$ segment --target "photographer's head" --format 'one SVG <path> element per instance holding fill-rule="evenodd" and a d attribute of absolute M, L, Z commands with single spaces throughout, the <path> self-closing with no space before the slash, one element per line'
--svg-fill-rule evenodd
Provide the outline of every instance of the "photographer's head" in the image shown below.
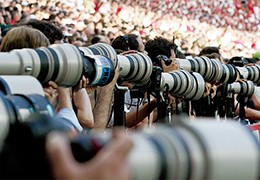
<path fill-rule="evenodd" d="M 164 55 L 168 57 L 169 58 L 175 58 L 174 47 L 174 45 L 168 40 L 162 37 L 157 37 L 152 40 L 148 40 L 145 46 L 145 50 L 147 51 L 148 55 L 152 59 L 158 56 L 159 55 Z"/>
<path fill-rule="evenodd" d="M 42 20 L 33 19 L 23 24 L 38 30 L 42 32 L 49 40 L 51 44 L 59 43 L 63 38 L 63 33 L 60 28 L 56 27 L 55 25 L 48 21 Z"/>
<path fill-rule="evenodd" d="M 228 64 L 232 64 L 237 67 L 243 67 L 249 63 L 246 59 L 240 56 L 236 56 L 232 57 L 230 60 L 229 58 Z"/>
<path fill-rule="evenodd" d="M 205 47 L 200 51 L 199 56 L 206 56 L 212 59 L 218 59 L 220 62 L 225 63 L 224 59 L 221 54 L 220 52 L 220 48 L 215 46 L 207 46 Z"/>
<path fill-rule="evenodd" d="M 110 41 L 108 37 L 104 35 L 94 35 L 91 39 L 91 44 L 101 43 L 105 43 L 110 44 Z"/>
<path fill-rule="evenodd" d="M 128 35 L 120 36 L 116 37 L 111 44 L 114 49 L 125 51 L 134 50 L 141 52 L 144 52 L 144 45 L 142 40 L 140 36 L 133 34 L 126 34 Z"/>
<path fill-rule="evenodd" d="M 168 40 L 162 37 L 156 37 L 156 38 L 152 40 L 148 40 L 145 46 L 145 50 L 147 51 L 148 55 L 151 59 L 152 60 L 154 65 L 162 67 L 165 72 L 171 71 L 177 69 L 178 69 L 175 58 L 175 51 L 176 45 Z M 170 63 L 168 64 L 166 63 L 170 61 Z"/>
<path fill-rule="evenodd" d="M 50 45 L 50 43 L 47 37 L 40 31 L 36 29 L 31 28 L 26 26 L 18 26 L 20 27 L 15 27 L 9 30 L 8 32 L 2 40 L 0 48 L 1 52 L 8 52 L 14 49 L 31 48 L 35 48 L 42 47 L 42 46 L 46 47 Z"/>

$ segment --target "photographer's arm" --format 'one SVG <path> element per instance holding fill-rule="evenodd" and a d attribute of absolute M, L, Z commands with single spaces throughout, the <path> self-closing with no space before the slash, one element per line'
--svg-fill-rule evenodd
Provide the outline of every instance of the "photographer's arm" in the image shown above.
<path fill-rule="evenodd" d="M 58 88 L 58 94 L 59 106 L 59 110 L 56 116 L 59 121 L 65 125 L 73 130 L 75 129 L 79 132 L 81 132 L 83 130 L 81 125 L 79 124 L 78 119 L 73 109 L 71 98 L 71 88 L 59 87 Z"/>
<path fill-rule="evenodd" d="M 255 88 L 254 94 L 252 96 L 252 100 L 254 104 L 255 109 L 260 110 L 260 89 L 259 88 Z"/>
<path fill-rule="evenodd" d="M 84 128 L 93 128 L 94 124 L 94 120 L 93 115 L 91 103 L 86 89 L 87 85 L 89 82 L 90 81 L 83 76 L 79 83 L 78 88 L 75 92 L 74 90 L 73 97 L 74 103 L 76 107 L 77 112 L 77 116 L 80 123 Z"/>
<path fill-rule="evenodd" d="M 57 89 L 58 95 L 59 105 L 59 109 L 65 108 L 72 109 L 73 109 L 71 98 L 71 88 L 62 87 L 58 87 Z"/>
<path fill-rule="evenodd" d="M 250 119 L 248 120 L 252 120 L 259 121 L 260 123 L 260 110 L 253 109 L 251 108 L 247 108 L 246 106 L 245 111 L 245 118 Z M 236 113 L 238 116 L 240 112 L 239 111 L 239 105 L 235 113 Z"/>
<path fill-rule="evenodd" d="M 121 131 L 113 131 L 113 138 L 109 144 L 98 152 L 94 158 L 89 161 L 84 163 L 80 163 L 75 160 L 72 154 L 68 139 L 66 139 L 62 134 L 54 133 L 56 132 L 51 133 L 47 136 L 46 149 L 49 161 L 52 168 L 52 172 L 55 179 L 131 179 L 130 172 L 127 161 L 127 157 L 133 145 L 133 141 Z"/>
<path fill-rule="evenodd" d="M 104 130 L 106 127 L 110 116 L 112 105 L 112 98 L 114 86 L 112 85 L 108 85 L 105 87 L 98 87 L 97 90 L 97 100 L 94 107 L 93 111 L 94 119 L 94 128 L 90 131 L 95 132 L 96 132 Z"/>
<path fill-rule="evenodd" d="M 101 131 L 105 130 L 106 127 L 110 116 L 112 107 L 112 103 L 113 91 L 119 75 L 119 70 L 117 67 L 115 70 L 115 74 L 113 80 L 107 85 L 103 87 L 98 87 L 97 92 L 97 100 L 94 107 L 93 111 L 94 119 L 94 128 L 90 131 L 95 132 Z"/>
<path fill-rule="evenodd" d="M 58 99 L 57 101 L 58 94 L 57 90 L 58 86 L 55 82 L 51 81 L 49 81 L 48 84 L 43 87 L 45 96 L 52 105 L 54 108 L 55 109 L 57 108 L 58 104 Z"/>
<path fill-rule="evenodd" d="M 75 92 L 73 97 L 75 105 L 77 109 L 77 116 L 81 125 L 85 128 L 93 128 L 94 126 L 94 121 L 92 109 L 90 100 L 85 88 L 83 88 Z"/>
<path fill-rule="evenodd" d="M 177 63 L 176 64 L 176 59 L 172 59 L 172 60 L 171 64 L 167 66 L 163 60 L 161 60 L 161 65 L 164 73 L 165 72 L 171 72 L 171 71 L 179 69 L 179 67 Z"/>
<path fill-rule="evenodd" d="M 250 120 L 255 120 L 260 121 L 260 110 L 249 108 L 245 106 L 244 109 L 245 107 L 245 118 L 249 119 Z M 235 105 L 234 106 L 236 107 L 235 112 L 235 114 L 239 116 L 240 114 L 240 104 L 238 104 L 237 97 L 237 95 L 235 95 L 234 102 Z"/>
<path fill-rule="evenodd" d="M 139 112 L 133 111 L 126 113 L 126 126 L 129 128 L 135 126 L 143 120 L 157 107 L 157 103 L 156 99 L 152 99 L 150 103 L 147 103 L 142 106 L 138 111 Z"/>

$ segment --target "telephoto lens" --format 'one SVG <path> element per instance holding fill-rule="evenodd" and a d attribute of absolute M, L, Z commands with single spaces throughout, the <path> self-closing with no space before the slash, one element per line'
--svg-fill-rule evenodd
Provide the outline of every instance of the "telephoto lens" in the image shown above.
<path fill-rule="evenodd" d="M 236 67 L 239 72 L 241 76 L 241 78 L 242 78 L 252 81 L 257 84 L 259 84 L 260 82 L 260 66 L 257 64 L 256 64 L 252 66 L 240 67 Z"/>
<path fill-rule="evenodd" d="M 139 180 L 148 179 L 205 179 L 212 180 L 219 179 L 240 179 L 255 180 L 260 178 L 260 144 L 256 137 L 248 127 L 244 126 L 239 123 L 232 120 L 218 121 L 211 119 L 197 119 L 193 121 L 183 117 L 175 117 L 173 124 L 157 124 L 145 129 L 127 134 L 132 138 L 134 145 L 127 158 L 128 163 L 132 177 Z M 55 131 L 63 132 L 66 137 L 66 130 L 61 127 L 55 119 L 43 115 L 41 116 L 32 116 L 32 120 L 21 123 L 10 125 L 10 130 L 6 139 L 3 144 L 0 154 L 0 165 L 1 169 L 0 176 L 1 179 L 47 179 L 53 178 L 49 164 L 44 151 L 45 147 L 44 142 L 48 133 Z M 106 135 L 104 133 L 98 134 L 79 134 L 78 136 L 70 138 L 72 152 L 75 158 L 79 162 L 86 162 L 90 160 L 104 147 L 110 143 L 111 138 L 109 130 Z"/>
<path fill-rule="evenodd" d="M 211 119 L 196 119 L 196 121 L 191 121 L 187 120 L 176 122 L 170 126 L 159 125 L 153 128 L 149 128 L 139 133 L 133 134 L 135 145 L 129 157 L 129 163 L 133 173 L 134 179 L 213 179 L 259 179 L 260 171 L 260 145 L 258 140 L 248 128 L 234 121 L 218 121 Z"/>
<path fill-rule="evenodd" d="M 132 53 L 124 55 L 117 55 L 116 52 L 113 47 L 107 44 L 103 43 L 96 43 L 98 44 L 91 45 L 87 47 L 79 47 L 79 48 L 85 55 L 90 54 L 97 55 L 101 55 L 109 58 L 115 62 L 115 64 L 118 64 L 119 68 L 119 77 L 124 81 L 125 81 L 137 84 L 144 84 L 148 82 L 152 73 L 153 68 L 153 64 L 150 58 L 150 57 L 143 53 L 137 52 L 139 53 Z"/>
<path fill-rule="evenodd" d="M 26 75 L 5 75 L 1 76 L 0 77 L 0 91 L 6 95 L 25 94 L 23 95 L 36 94 L 43 96 L 45 96 L 44 91 L 41 84 L 35 77 Z"/>
<path fill-rule="evenodd" d="M 219 60 L 215 59 L 211 59 L 207 57 L 203 56 L 199 56 L 201 57 L 197 57 L 185 59 L 176 59 L 178 64 L 179 64 L 180 69 L 186 70 L 190 72 L 196 72 L 202 75 L 205 80 L 206 81 L 210 83 L 218 82 L 221 83 L 231 83 L 235 81 L 237 77 L 237 72 L 235 68 L 235 67 L 230 64 L 222 64 Z"/>
<path fill-rule="evenodd" d="M 85 55 L 101 55 L 110 59 L 114 62 L 114 66 L 116 67 L 118 59 L 117 58 L 117 54 L 115 50 L 111 45 L 104 43 L 98 43 L 85 47 L 79 47 L 79 48 L 83 53 Z"/>
<path fill-rule="evenodd" d="M 106 57 L 102 56 L 85 56 L 79 48 L 71 44 L 54 44 L 48 47 L 43 47 L 35 49 L 30 49 L 28 48 L 13 50 L 9 52 L 0 53 L 0 75 L 29 75 L 37 78 L 43 84 L 49 81 L 55 81 L 58 85 L 69 86 L 73 86 L 77 84 L 81 79 L 83 75 L 90 80 L 90 84 L 103 86 L 111 82 L 114 76 L 114 71 L 115 67 L 114 62 L 110 59 Z"/>
<path fill-rule="evenodd" d="M 6 136 L 9 132 L 10 124 L 13 124 L 17 122 L 22 123 L 26 122 L 31 115 L 34 114 L 45 115 L 50 117 L 54 117 L 54 110 L 52 106 L 49 102 L 44 96 L 44 92 L 40 83 L 37 79 L 31 76 L 0 76 L 0 109 L 1 113 L 0 120 L 0 151 Z M 26 88 L 30 87 L 30 89 Z"/>
<path fill-rule="evenodd" d="M 125 81 L 130 82 L 137 84 L 144 84 L 148 82 L 149 81 L 152 74 L 153 69 L 153 65 L 151 59 L 146 54 L 142 53 L 133 53 L 131 54 L 127 54 L 123 56 L 122 55 L 118 55 L 119 72 L 119 76 Z"/>
<path fill-rule="evenodd" d="M 191 73 L 187 71 L 183 70 L 175 70 L 169 73 L 162 73 L 161 84 L 161 91 L 167 91 L 174 96 L 183 97 L 186 99 L 197 100 L 203 97 L 205 86 L 205 82 L 203 78 L 200 74 L 195 72 Z"/>
<path fill-rule="evenodd" d="M 228 84 L 227 90 L 229 91 L 227 92 L 231 92 L 235 94 L 239 94 L 247 96 L 249 96 L 249 97 L 253 95 L 255 90 L 255 86 L 253 82 L 251 81 L 244 81 L 240 82 L 235 82 L 231 84 Z"/>

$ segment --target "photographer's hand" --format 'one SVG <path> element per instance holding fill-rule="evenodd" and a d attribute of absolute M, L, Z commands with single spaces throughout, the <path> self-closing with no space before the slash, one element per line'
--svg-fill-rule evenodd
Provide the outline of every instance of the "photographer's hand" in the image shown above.
<path fill-rule="evenodd" d="M 77 91 L 74 91 L 73 94 L 73 99 L 77 110 L 76 111 L 77 116 L 80 123 L 83 127 L 84 128 L 93 128 L 94 124 L 94 120 L 93 115 L 92 108 L 89 96 L 86 89 L 89 82 L 88 78 L 85 78 L 83 75 L 82 79 L 79 84 Z"/>
<path fill-rule="evenodd" d="M 49 81 L 47 86 L 43 87 L 45 96 L 54 107 L 55 105 L 55 104 L 57 100 L 58 93 L 57 91 L 58 85 L 53 81 Z"/>
<path fill-rule="evenodd" d="M 171 72 L 171 71 L 179 69 L 179 67 L 177 63 L 176 64 L 176 60 L 172 60 L 171 64 L 167 66 L 163 60 L 161 60 L 161 64 L 162 66 L 163 72 Z"/>
<path fill-rule="evenodd" d="M 125 55 L 134 53 L 138 53 L 138 51 L 134 50 L 127 50 L 129 51 L 125 51 L 121 53 L 119 54 L 121 55 Z"/>
<path fill-rule="evenodd" d="M 63 135 L 56 132 L 50 133 L 47 137 L 46 147 L 47 155 L 49 159 L 53 174 L 54 178 L 59 179 L 131 179 L 130 172 L 127 162 L 127 156 L 133 145 L 132 140 L 121 131 L 117 130 L 113 132 L 113 138 L 109 144 L 98 152 L 95 157 L 89 161 L 84 163 L 80 163 L 75 160 L 72 154 L 68 139 L 66 139 Z"/>

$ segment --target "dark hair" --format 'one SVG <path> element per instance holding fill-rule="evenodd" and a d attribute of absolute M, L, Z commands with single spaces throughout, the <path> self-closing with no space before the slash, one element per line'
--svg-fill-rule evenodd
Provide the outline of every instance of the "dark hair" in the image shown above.
<path fill-rule="evenodd" d="M 91 38 L 91 42 L 90 40 L 91 44 L 102 43 L 108 43 L 104 41 L 108 40 L 108 37 L 107 40 L 105 35 L 95 35 Z"/>
<path fill-rule="evenodd" d="M 156 37 L 156 38 L 152 40 L 148 40 L 146 44 L 145 45 L 145 50 L 147 51 L 148 55 L 152 60 L 159 55 L 164 55 L 170 58 L 171 54 L 171 50 L 174 50 L 175 48 L 174 44 L 168 40 L 162 37 Z"/>
<path fill-rule="evenodd" d="M 239 56 L 235 56 L 231 58 L 228 62 L 228 64 L 232 64 L 236 66 L 242 67 L 247 64 L 250 63 L 256 63 L 256 61 L 252 58 L 246 58 Z"/>
<path fill-rule="evenodd" d="M 208 54 L 212 54 L 215 53 L 220 54 L 219 47 L 212 46 L 209 46 L 205 47 L 200 51 L 199 56 Z"/>
<path fill-rule="evenodd" d="M 138 50 L 139 46 L 139 44 L 137 40 L 135 40 L 139 37 L 138 36 L 134 34 L 126 34 L 128 35 L 120 36 L 116 37 L 112 42 L 112 44 L 111 44 L 114 49 L 117 49 L 125 51 L 130 50 Z"/>
<path fill-rule="evenodd" d="M 97 35 L 95 36 L 91 39 L 91 44 L 95 44 L 99 42 L 100 42 L 101 38 Z"/>
<path fill-rule="evenodd" d="M 51 44 L 54 44 L 56 40 L 62 40 L 63 36 L 61 29 L 60 29 L 50 22 L 42 20 L 31 19 L 23 25 L 31 26 L 33 28 L 37 29 L 43 33 L 49 40 Z"/>
<path fill-rule="evenodd" d="M 175 50 L 174 48 L 175 56 L 176 58 L 185 59 L 186 58 L 185 54 L 178 50 L 178 46 L 176 44 Z"/>

